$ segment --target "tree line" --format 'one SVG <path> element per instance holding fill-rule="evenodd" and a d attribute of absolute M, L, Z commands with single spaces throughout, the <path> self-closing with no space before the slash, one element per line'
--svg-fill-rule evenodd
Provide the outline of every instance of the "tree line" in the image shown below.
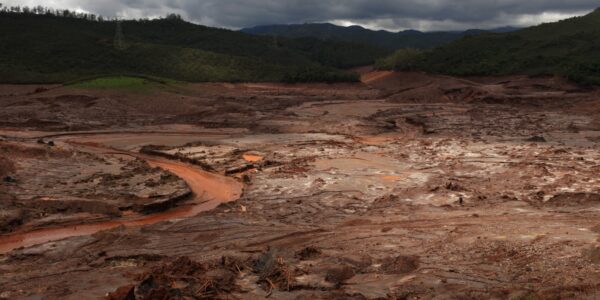
<path fill-rule="evenodd" d="M 79 12 L 66 9 L 57 9 L 46 7 L 40 5 L 31 7 L 27 6 L 6 6 L 0 3 L 0 13 L 32 14 L 39 15 L 45 15 L 58 17 L 71 18 L 82 19 L 90 21 L 99 22 L 109 21 L 116 20 L 116 18 L 107 18 L 100 15 L 84 12 Z M 170 13 L 164 18 L 170 20 L 183 20 L 179 14 Z M 150 21 L 146 18 L 142 18 L 138 21 Z"/>
<path fill-rule="evenodd" d="M 47 15 L 59 17 L 72 18 L 83 19 L 91 21 L 97 21 L 101 22 L 107 19 L 102 16 L 90 13 L 73 11 L 66 9 L 55 9 L 41 6 L 41 5 L 31 7 L 27 6 L 6 6 L 0 3 L 0 13 L 13 13 L 26 14 Z"/>

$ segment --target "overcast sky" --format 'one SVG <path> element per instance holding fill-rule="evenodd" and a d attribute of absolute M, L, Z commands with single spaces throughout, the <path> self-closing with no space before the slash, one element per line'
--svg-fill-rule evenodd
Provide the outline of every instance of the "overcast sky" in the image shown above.
<path fill-rule="evenodd" d="M 360 25 L 373 29 L 385 29 L 394 31 L 406 29 L 414 29 L 426 31 L 480 28 L 484 29 L 505 26 L 528 26 L 585 14 L 600 6 L 599 0 L 0 0 L 5 6 L 24 5 L 38 5 L 90 12 L 109 17 L 117 16 L 125 18 L 156 17 L 172 13 L 181 14 L 185 19 L 201 24 L 236 29 L 258 25 L 315 22 L 330 22 L 342 25 Z"/>

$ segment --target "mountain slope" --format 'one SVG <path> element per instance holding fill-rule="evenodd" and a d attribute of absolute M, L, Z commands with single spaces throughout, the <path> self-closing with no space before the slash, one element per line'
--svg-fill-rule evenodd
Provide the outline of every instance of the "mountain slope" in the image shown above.
<path fill-rule="evenodd" d="M 585 16 L 573 18 L 554 23 L 545 24 L 521 30 L 516 32 L 496 34 L 490 33 L 477 36 L 467 37 L 455 42 L 438 48 L 419 57 L 418 68 L 423 70 L 454 75 L 485 75 L 522 74 L 550 74 L 561 75 L 584 84 L 600 84 L 600 9 Z"/>
<path fill-rule="evenodd" d="M 228 30 L 212 28 L 189 23 L 177 18 L 169 18 L 147 21 L 122 21 L 126 49 L 115 49 L 113 42 L 116 30 L 116 22 L 101 22 L 69 17 L 1 12 L 0 17 L 0 81 L 16 83 L 39 82 L 63 82 L 87 76 L 121 73 L 151 75 L 189 81 L 288 81 L 292 80 L 319 81 L 355 80 L 357 76 L 340 71 L 334 68 L 358 66 L 371 63 L 378 57 L 387 53 L 383 50 L 368 46 L 345 43 L 324 42 L 316 39 L 298 40 L 255 36 Z"/>
<path fill-rule="evenodd" d="M 242 32 L 259 35 L 281 36 L 290 38 L 311 37 L 329 41 L 335 40 L 338 41 L 355 42 L 393 50 L 401 48 L 406 48 L 429 49 L 458 39 L 465 36 L 481 34 L 486 31 L 478 30 L 470 30 L 462 32 L 430 32 L 426 33 L 413 30 L 408 30 L 395 33 L 382 30 L 378 31 L 369 30 L 359 26 L 355 26 L 345 27 L 327 23 L 314 23 L 310 24 L 282 25 L 271 25 L 242 29 Z M 506 27 L 497 30 L 506 31 L 511 31 L 512 27 Z"/>

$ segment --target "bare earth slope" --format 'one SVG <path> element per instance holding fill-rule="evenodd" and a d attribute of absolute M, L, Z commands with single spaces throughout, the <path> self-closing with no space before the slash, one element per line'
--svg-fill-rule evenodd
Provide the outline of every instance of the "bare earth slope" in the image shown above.
<path fill-rule="evenodd" d="M 0 225 L 0 299 L 189 299 L 435 299 L 514 299 L 530 297 L 542 299 L 594 299 L 600 296 L 600 186 L 597 175 L 600 170 L 600 90 L 582 88 L 554 77 L 455 78 L 414 73 L 375 73 L 362 75 L 366 82 L 352 85 L 198 84 L 164 87 L 142 91 L 0 86 L 0 176 Z"/>

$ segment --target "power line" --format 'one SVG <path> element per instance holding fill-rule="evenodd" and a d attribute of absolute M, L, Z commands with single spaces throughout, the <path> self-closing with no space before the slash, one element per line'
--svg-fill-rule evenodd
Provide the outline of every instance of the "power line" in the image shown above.
<path fill-rule="evenodd" d="M 125 49 L 125 45 L 123 32 L 122 29 L 122 23 L 120 20 L 116 20 L 116 31 L 114 41 L 114 48 L 118 50 L 123 50 Z"/>

